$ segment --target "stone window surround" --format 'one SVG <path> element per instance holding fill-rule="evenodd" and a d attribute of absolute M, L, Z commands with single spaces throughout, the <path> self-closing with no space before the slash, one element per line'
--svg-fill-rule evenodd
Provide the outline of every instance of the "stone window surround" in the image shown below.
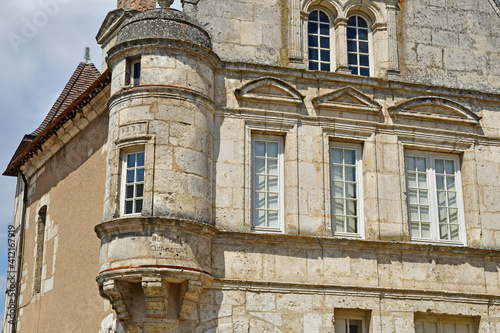
<path fill-rule="evenodd" d="M 283 135 L 263 134 L 252 133 L 251 142 L 251 193 L 250 201 L 251 203 L 251 222 L 253 231 L 264 232 L 272 232 L 283 233 L 284 229 L 284 215 L 285 211 L 284 206 L 284 139 Z M 279 207 L 278 220 L 279 226 L 278 228 L 262 227 L 256 227 L 254 223 L 255 205 L 254 207 L 255 202 L 254 193 L 255 183 L 254 156 L 255 158 L 254 147 L 255 142 L 260 140 L 266 141 L 270 140 L 278 142 L 278 188 L 279 186 L 278 203 Z"/>
<path fill-rule="evenodd" d="M 286 169 L 286 163 L 291 163 L 286 161 L 287 147 L 287 136 L 294 135 L 295 124 L 274 124 L 270 123 L 266 124 L 258 121 L 247 120 L 245 126 L 245 152 L 244 156 L 245 164 L 245 169 L 243 181 L 245 185 L 244 196 L 244 228 L 250 232 L 280 234 L 286 234 L 287 230 L 287 222 L 283 212 L 281 216 L 281 229 L 278 231 L 269 231 L 255 230 L 252 228 L 253 224 L 252 217 L 252 183 L 253 179 L 252 172 L 252 141 L 254 137 L 268 137 L 281 138 L 282 142 L 282 163 L 283 167 L 282 176 L 282 183 L 284 188 L 282 191 L 282 204 L 281 208 L 284 213 L 286 209 L 285 204 L 288 195 L 285 184 L 287 175 L 284 170 Z"/>
<path fill-rule="evenodd" d="M 290 19 L 290 61 L 308 69 L 308 43 L 307 36 L 308 28 L 307 24 L 309 13 L 313 10 L 323 10 L 332 18 L 334 39 L 332 35 L 331 40 L 336 42 L 332 52 L 332 61 L 336 60 L 336 64 L 332 63 L 331 71 L 350 75 L 347 59 L 347 21 L 350 16 L 357 15 L 361 16 L 369 22 L 370 34 L 369 40 L 370 46 L 370 76 L 379 77 L 399 75 L 398 43 L 397 38 L 397 21 L 398 1 L 392 0 L 387 3 L 382 11 L 374 2 L 357 0 L 349 1 L 343 6 L 336 0 L 325 1 L 321 0 L 291 0 Z"/>
<path fill-rule="evenodd" d="M 129 216 L 140 215 L 142 211 L 140 212 L 135 212 L 136 208 L 136 203 L 138 198 L 142 201 L 142 196 L 138 197 L 136 191 L 136 186 L 138 185 L 137 176 L 138 169 L 145 169 L 145 165 L 139 165 L 137 159 L 134 163 L 134 166 L 130 168 L 128 165 L 128 156 L 135 155 L 138 159 L 138 155 L 142 153 L 145 160 L 145 153 L 142 147 L 136 150 L 128 150 L 122 152 L 122 166 L 120 190 L 120 212 L 121 216 Z M 134 179 L 131 183 L 127 181 L 127 177 L 128 169 L 133 169 L 134 173 Z M 127 185 L 132 186 L 134 190 L 131 198 L 126 198 L 126 191 Z M 132 213 L 126 213 L 126 201 L 131 201 L 133 206 L 132 209 Z M 144 186 L 144 180 L 143 178 L 142 185 Z M 143 188 L 144 193 L 144 187 Z"/>
<path fill-rule="evenodd" d="M 362 331 L 358 333 L 368 333 L 370 330 L 371 310 L 350 309 L 334 309 L 334 324 L 336 328 L 337 333 L 337 325 L 339 321 L 344 320 L 362 320 Z M 348 333 L 355 333 L 353 332 L 345 332 Z"/>
<path fill-rule="evenodd" d="M 135 216 L 138 214 L 124 215 L 121 213 L 122 199 L 121 201 L 122 177 L 122 166 L 123 168 L 122 157 L 125 154 L 140 151 L 144 151 L 145 157 L 145 170 L 144 183 L 143 206 L 142 215 L 151 215 L 153 210 L 152 204 L 153 200 L 152 194 L 153 180 L 154 158 L 155 149 L 154 144 L 156 138 L 152 135 L 145 135 L 140 137 L 134 137 L 122 139 L 115 142 L 113 152 L 112 151 L 115 171 L 112 176 L 112 183 L 114 187 L 114 191 L 111 191 L 112 195 L 111 200 L 113 207 L 112 209 L 115 217 L 126 217 Z"/>
<path fill-rule="evenodd" d="M 36 227 L 35 254 L 34 268 L 33 281 L 33 294 L 40 294 L 42 290 L 42 273 L 44 261 L 45 246 L 45 242 L 46 224 L 48 212 L 48 205 L 43 205 L 38 211 L 36 217 L 37 220 L 35 225 Z"/>
<path fill-rule="evenodd" d="M 359 238 L 364 239 L 365 235 L 364 226 L 364 215 L 363 192 L 364 191 L 363 184 L 362 157 L 362 143 L 343 142 L 343 141 L 330 140 L 328 155 L 328 161 L 329 168 L 327 168 L 329 183 L 328 181 L 329 198 L 331 213 L 331 227 L 334 236 L 340 237 Z M 341 232 L 335 232 L 333 208 L 333 194 L 331 164 L 331 152 L 332 148 L 348 148 L 356 150 L 356 176 L 357 196 L 356 198 L 357 202 L 356 206 L 357 212 L 357 227 L 358 231 L 357 233 Z"/>
<path fill-rule="evenodd" d="M 330 61 L 328 62 L 322 61 L 320 42 L 320 29 L 318 23 L 318 60 L 318 70 L 322 71 L 321 70 L 321 65 L 324 63 L 328 63 L 330 67 L 330 71 L 336 70 L 336 56 L 335 52 L 336 50 L 335 41 L 336 43 L 335 35 L 333 27 L 333 23 L 335 18 L 334 14 L 327 8 L 322 7 L 318 6 L 312 6 L 309 11 L 307 20 L 309 24 L 309 17 L 312 12 L 317 11 L 318 14 L 323 13 L 328 17 L 329 35 L 329 47 Z M 309 39 L 311 34 L 308 25 L 307 32 L 307 50 L 306 54 L 308 55 L 307 60 L 307 67 L 310 71 L 309 54 L 309 50 L 311 47 L 309 44 Z M 319 15 L 318 16 L 318 22 L 321 23 Z M 321 24 L 326 24 L 325 22 Z"/>
<path fill-rule="evenodd" d="M 419 239 L 411 238 L 412 242 L 431 244 L 442 244 L 463 246 L 467 246 L 466 228 L 465 221 L 463 188 L 461 166 L 461 160 L 460 155 L 436 151 L 424 151 L 420 150 L 404 149 L 404 161 L 401 162 L 404 164 L 404 171 L 402 174 L 405 178 L 404 182 L 405 204 L 406 213 L 402 215 L 406 217 L 408 228 L 411 229 L 410 225 L 407 178 L 406 167 L 406 159 L 407 155 L 427 157 L 427 168 L 429 165 L 429 159 L 442 158 L 452 159 L 455 160 L 455 183 L 457 200 L 459 231 L 459 241 L 441 240 L 439 236 L 439 223 L 435 218 L 437 215 L 437 208 L 433 207 L 438 203 L 431 202 L 435 197 L 437 189 L 436 190 L 435 180 L 428 184 L 429 199 L 430 209 L 431 239 Z M 432 170 L 430 176 L 427 172 L 427 177 L 432 176 L 433 178 L 435 170 Z"/>
<path fill-rule="evenodd" d="M 468 333 L 472 333 L 476 331 L 474 327 L 479 325 L 480 317 L 447 315 L 432 314 L 424 313 L 420 313 L 416 312 L 418 313 L 414 313 L 414 321 L 415 329 L 417 329 L 417 322 L 423 323 L 427 322 L 428 323 L 432 322 L 437 324 L 437 333 L 448 333 L 443 329 L 444 324 L 460 324 L 468 326 Z M 426 331 L 423 332 L 426 333 Z"/>

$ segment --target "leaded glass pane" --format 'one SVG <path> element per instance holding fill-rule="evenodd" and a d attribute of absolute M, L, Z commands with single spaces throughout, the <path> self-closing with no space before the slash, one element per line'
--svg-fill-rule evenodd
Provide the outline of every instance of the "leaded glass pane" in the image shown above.
<path fill-rule="evenodd" d="M 339 232 L 358 233 L 358 217 L 357 183 L 356 150 L 352 149 L 336 148 L 331 148 L 331 159 L 332 163 L 331 167 L 332 187 L 332 206 L 333 222 L 335 231 Z M 342 220 L 342 228 L 339 227 Z"/>
<path fill-rule="evenodd" d="M 255 172 L 258 174 L 264 174 L 265 172 L 265 159 L 257 158 L 255 160 Z"/>
<path fill-rule="evenodd" d="M 137 156 L 137 166 L 139 167 L 144 166 L 144 153 L 138 153 Z"/>
<path fill-rule="evenodd" d="M 268 227 L 273 228 L 278 228 L 279 226 L 279 221 L 278 212 L 276 211 L 269 211 L 268 214 Z"/>
<path fill-rule="evenodd" d="M 279 172 L 279 142 L 275 141 L 259 140 L 254 140 L 254 154 L 253 209 L 253 215 L 254 227 L 273 228 L 279 228 L 280 189 Z"/>
<path fill-rule="evenodd" d="M 268 142 L 267 145 L 267 157 L 276 158 L 278 157 L 278 143 L 276 142 Z"/>
<path fill-rule="evenodd" d="M 143 204 L 143 200 L 141 199 L 137 200 L 136 201 L 136 206 L 135 213 L 139 213 L 142 212 Z"/>
<path fill-rule="evenodd" d="M 278 173 L 278 160 L 276 159 L 269 159 L 267 160 L 268 166 L 268 174 L 273 175 L 277 175 Z"/>
<path fill-rule="evenodd" d="M 134 154 L 129 154 L 127 158 L 128 164 L 127 162 L 127 167 L 132 168 L 130 167 L 135 167 L 135 165 L 136 155 Z"/>

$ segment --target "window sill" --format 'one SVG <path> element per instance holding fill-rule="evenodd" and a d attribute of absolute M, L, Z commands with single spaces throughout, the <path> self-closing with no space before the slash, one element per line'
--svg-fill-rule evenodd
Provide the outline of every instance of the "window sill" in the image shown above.
<path fill-rule="evenodd" d="M 252 232 L 256 233 L 267 234 L 284 234 L 283 230 L 274 228 L 265 228 L 259 227 L 261 228 L 252 228 Z"/>
<path fill-rule="evenodd" d="M 412 244 L 413 243 L 422 244 L 432 245 L 451 246 L 464 247 L 468 245 L 460 241 L 445 241 L 439 240 L 419 239 L 411 239 Z"/>
<path fill-rule="evenodd" d="M 361 234 L 353 233 L 347 233 L 337 232 L 332 235 L 336 238 L 356 239 L 364 239 Z"/>

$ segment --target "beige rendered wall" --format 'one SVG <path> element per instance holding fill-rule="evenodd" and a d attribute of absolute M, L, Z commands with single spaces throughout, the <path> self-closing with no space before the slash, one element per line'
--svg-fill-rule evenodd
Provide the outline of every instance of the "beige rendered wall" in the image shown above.
<path fill-rule="evenodd" d="M 98 332 L 102 321 L 111 311 L 109 303 L 100 297 L 95 279 L 99 269 L 99 256 L 100 242 L 93 229 L 102 219 L 106 161 L 108 114 L 104 112 L 45 163 L 41 170 L 29 180 L 29 198 L 26 223 L 24 257 L 22 269 L 19 321 L 18 331 L 30 333 L 39 332 Z M 44 204 L 47 210 L 41 293 L 35 295 L 33 288 L 37 213 Z M 94 99 L 93 108 L 104 108 L 108 93 L 107 90 Z"/>

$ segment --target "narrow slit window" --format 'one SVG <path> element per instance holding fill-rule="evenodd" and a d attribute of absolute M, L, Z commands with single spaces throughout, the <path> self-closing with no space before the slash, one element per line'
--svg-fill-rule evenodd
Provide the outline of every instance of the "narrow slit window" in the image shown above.
<path fill-rule="evenodd" d="M 128 86 L 139 86 L 141 83 L 141 59 L 139 58 L 128 58 L 126 61 L 125 81 L 125 85 Z"/>
<path fill-rule="evenodd" d="M 370 76 L 369 28 L 366 20 L 359 16 L 352 16 L 348 19 L 347 26 L 347 39 L 348 65 L 352 74 L 364 76 Z"/>
<path fill-rule="evenodd" d="M 140 85 L 141 77 L 141 64 L 139 59 L 138 61 L 136 61 L 132 62 L 131 74 L 132 80 L 132 85 L 134 86 L 138 86 Z"/>
<path fill-rule="evenodd" d="M 330 20 L 328 16 L 325 12 L 318 10 L 314 10 L 309 14 L 308 23 L 308 43 L 309 65 L 309 70 L 331 71 L 331 54 L 330 25 Z"/>

